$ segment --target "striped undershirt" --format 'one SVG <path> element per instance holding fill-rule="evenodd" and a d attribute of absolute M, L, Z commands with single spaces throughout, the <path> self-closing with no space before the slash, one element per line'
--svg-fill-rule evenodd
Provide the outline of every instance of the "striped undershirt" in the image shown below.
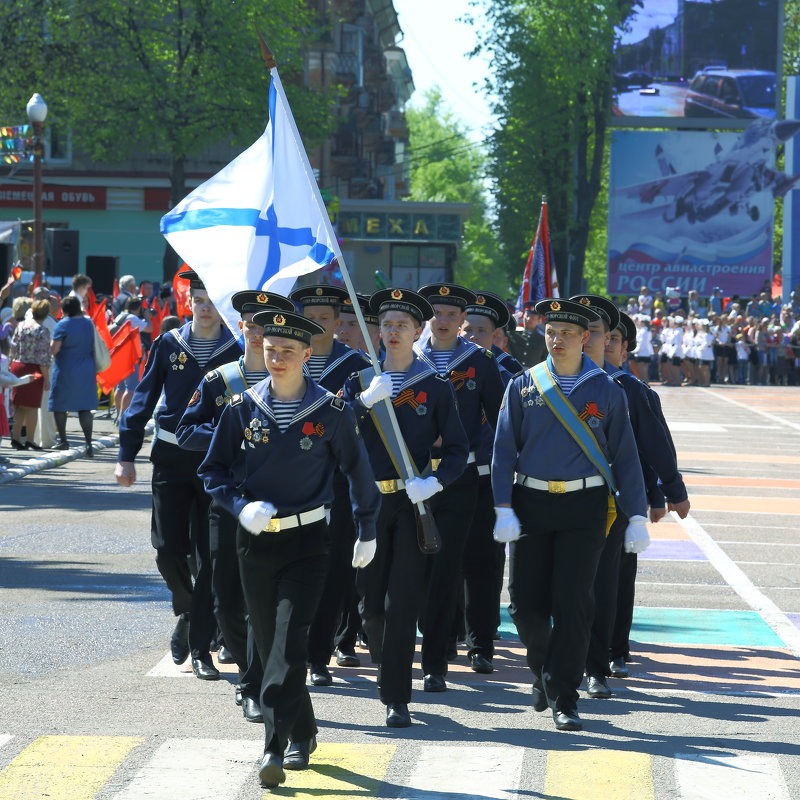
<path fill-rule="evenodd" d="M 571 392 L 580 374 L 572 375 L 560 375 L 553 373 L 553 375 L 557 382 L 563 393 L 568 396 Z"/>
<path fill-rule="evenodd" d="M 189 346 L 193 355 L 201 368 L 204 368 L 210 359 L 217 345 L 217 339 L 200 339 L 190 334 L 189 341 Z"/>
<path fill-rule="evenodd" d="M 323 372 L 328 359 L 328 355 L 312 355 L 306 364 L 312 379 L 316 382 L 318 382 Z"/>
<path fill-rule="evenodd" d="M 285 431 L 289 426 L 292 419 L 303 400 L 287 401 L 279 401 L 273 398 L 271 402 L 273 413 L 278 427 L 281 432 Z"/>
<path fill-rule="evenodd" d="M 392 381 L 392 398 L 398 395 L 402 384 L 406 376 L 406 372 L 388 371 L 384 373 L 390 377 Z"/>
<path fill-rule="evenodd" d="M 244 372 L 246 384 L 251 387 L 265 379 L 268 374 L 267 370 L 249 370 L 245 369 Z"/>
<path fill-rule="evenodd" d="M 442 350 L 428 350 L 425 354 L 434 364 L 438 373 L 442 374 L 448 371 L 448 366 L 453 354 L 453 350 L 440 351 Z"/>

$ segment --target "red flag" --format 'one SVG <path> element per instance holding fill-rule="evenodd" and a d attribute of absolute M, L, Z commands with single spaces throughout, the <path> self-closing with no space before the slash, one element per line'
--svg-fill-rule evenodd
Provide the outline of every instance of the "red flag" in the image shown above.
<path fill-rule="evenodd" d="M 42 281 L 42 277 L 41 272 L 36 272 L 29 288 L 31 295 L 35 290 L 41 286 Z"/>
<path fill-rule="evenodd" d="M 10 284 L 20 279 L 23 270 L 21 265 L 17 265 L 12 268 L 11 273 L 11 279 Z"/>
<path fill-rule="evenodd" d="M 116 277 L 113 282 L 112 297 L 112 301 L 117 299 L 119 292 L 118 280 Z"/>
<path fill-rule="evenodd" d="M 178 277 L 177 271 L 172 282 L 173 294 L 176 301 L 176 313 L 181 319 L 185 320 L 192 315 L 190 303 L 190 290 L 189 281 Z M 184 263 L 179 266 L 178 272 L 188 266 Z"/>
<path fill-rule="evenodd" d="M 90 318 L 93 318 L 96 310 L 97 305 L 97 301 L 96 296 L 91 286 L 89 286 L 87 294 L 87 313 Z"/>
<path fill-rule="evenodd" d="M 547 215 L 547 200 L 543 195 L 539 221 L 535 237 L 531 245 L 523 276 L 517 303 L 518 309 L 522 309 L 527 302 L 537 302 L 548 297 L 559 297 L 557 278 L 552 256 Z"/>
<path fill-rule="evenodd" d="M 97 375 L 97 381 L 104 393 L 110 393 L 118 383 L 124 379 L 134 371 L 142 356 L 141 341 L 138 328 L 134 328 L 130 323 L 125 323 L 115 332 L 109 348 L 111 356 L 111 366 L 103 372 Z"/>
<path fill-rule="evenodd" d="M 169 299 L 166 299 L 162 305 L 158 298 L 154 298 L 151 310 L 151 314 L 152 338 L 156 338 L 159 334 L 162 320 L 169 315 L 170 309 Z"/>
<path fill-rule="evenodd" d="M 106 307 L 105 302 L 101 303 L 97 303 L 96 298 L 90 288 L 90 309 L 93 303 L 94 306 L 90 312 L 90 316 L 98 332 L 103 340 L 110 349 L 112 344 L 112 338 L 107 324 L 106 315 Z"/>

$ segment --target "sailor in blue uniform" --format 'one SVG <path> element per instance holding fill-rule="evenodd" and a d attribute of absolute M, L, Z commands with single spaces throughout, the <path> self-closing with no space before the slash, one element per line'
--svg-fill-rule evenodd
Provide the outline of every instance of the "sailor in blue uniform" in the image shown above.
<path fill-rule="evenodd" d="M 386 356 L 381 364 L 382 374 L 375 377 L 372 367 L 350 377 L 344 387 L 344 398 L 355 410 L 383 500 L 378 521 L 377 553 L 373 564 L 358 573 L 357 584 L 360 593 L 363 624 L 373 662 L 381 665 L 379 675 L 380 698 L 387 707 L 386 723 L 390 728 L 411 726 L 408 704 L 411 698 L 412 674 L 417 621 L 424 594 L 426 563 L 432 558 L 419 551 L 414 503 L 422 502 L 459 478 L 467 464 L 468 442 L 455 407 L 455 397 L 450 381 L 414 353 L 413 344 L 420 337 L 424 321 L 434 315 L 429 303 L 417 293 L 396 287 L 377 291 L 371 298 L 372 312 L 379 316 Z M 421 477 L 406 481 L 402 466 L 395 463 L 399 442 L 389 452 L 384 442 L 394 440 L 384 400 L 390 399 L 413 466 Z M 431 473 L 429 465 L 431 448 L 440 439 L 440 460 Z"/>
<path fill-rule="evenodd" d="M 535 711 L 551 708 L 557 730 L 579 730 L 583 727 L 577 712 L 578 688 L 582 680 L 593 615 L 593 583 L 613 506 L 609 494 L 616 492 L 618 502 L 630 519 L 625 539 L 633 543 L 646 539 L 646 497 L 634 439 L 629 420 L 624 392 L 582 352 L 590 321 L 599 319 L 597 312 L 576 302 L 555 299 L 538 302 L 536 311 L 546 316 L 545 337 L 549 353 L 547 360 L 514 377 L 506 389 L 495 435 L 492 481 L 497 516 L 494 535 L 497 541 L 510 542 L 510 579 L 511 613 L 527 651 L 527 662 L 534 675 L 533 702 Z"/>
<path fill-rule="evenodd" d="M 464 609 L 468 660 L 473 671 L 487 674 L 493 672 L 494 635 L 498 625 L 500 597 L 505 559 L 505 546 L 494 541 L 492 534 L 495 519 L 490 473 L 494 428 L 485 420 L 482 426 L 481 444 L 476 451 L 476 463 L 479 477 L 475 511 L 471 521 L 464 557 Z M 506 303 L 502 299 L 488 292 L 477 292 L 475 303 L 466 307 L 467 316 L 462 328 L 462 334 L 476 345 L 494 351 L 492 343 L 496 329 L 505 327 L 511 317 Z M 513 374 L 507 371 L 499 359 L 498 364 L 504 386 L 520 368 L 509 355 L 510 360 L 516 368 Z"/>
<path fill-rule="evenodd" d="M 239 394 L 267 377 L 263 348 L 263 329 L 252 321 L 256 311 L 272 308 L 294 312 L 294 305 L 288 298 L 269 292 L 254 290 L 236 292 L 231 298 L 232 306 L 241 316 L 239 327 L 244 339 L 244 353 L 241 357 L 208 372 L 193 395 L 176 429 L 177 441 L 182 448 L 204 454 L 208 451 L 214 429 L 224 408 L 235 394 Z M 236 547 L 236 519 L 220 505 L 212 502 L 209 511 L 209 538 L 215 615 L 226 644 L 239 668 L 240 677 L 236 701 L 241 702 L 244 718 L 252 722 L 262 722 L 259 698 L 262 675 L 262 667 L 247 624 Z"/>
<path fill-rule="evenodd" d="M 380 501 L 364 446 L 359 437 L 354 416 L 344 402 L 305 377 L 302 367 L 311 354 L 311 336 L 322 332 L 314 322 L 294 313 L 271 310 L 255 313 L 253 322 L 264 327 L 264 355 L 270 377 L 232 398 L 215 428 L 209 451 L 199 471 L 213 500 L 238 519 L 237 544 L 243 588 L 257 647 L 264 669 L 260 699 L 265 728 L 265 750 L 259 774 L 263 786 L 275 786 L 285 780 L 284 768 L 305 769 L 316 744 L 317 726 L 305 682 L 309 627 L 315 614 L 328 566 L 328 531 L 326 507 L 333 501 L 333 476 L 337 465 L 348 480 L 353 513 L 360 533 L 352 558 L 355 567 L 366 565 L 374 554 L 375 523 Z"/>
<path fill-rule="evenodd" d="M 327 686 L 333 684 L 328 665 L 336 645 L 335 638 L 340 619 L 351 606 L 355 577 L 350 561 L 356 535 L 346 480 L 337 470 L 334 476 L 334 500 L 330 510 L 329 534 L 330 538 L 329 570 L 322 596 L 309 635 L 309 671 L 311 683 L 316 686 Z M 319 285 L 297 289 L 290 294 L 290 298 L 301 306 L 303 315 L 320 325 L 324 330 L 312 338 L 312 355 L 304 367 L 306 375 L 333 394 L 340 394 L 345 381 L 350 374 L 367 366 L 370 362 L 362 353 L 335 339 L 334 335 L 340 325 L 342 307 L 351 302 L 347 291 L 340 287 Z M 354 648 L 337 654 L 337 661 L 343 661 L 342 666 L 356 666 L 358 661 Z"/>
<path fill-rule="evenodd" d="M 494 428 L 503 394 L 503 384 L 495 358 L 491 352 L 459 337 L 459 331 L 466 317 L 466 306 L 476 304 L 476 293 L 455 284 L 437 283 L 422 287 L 419 292 L 432 306 L 435 315 L 430 322 L 430 338 L 424 347 L 415 347 L 417 354 L 439 373 L 450 380 L 456 395 L 459 416 L 470 443 L 469 464 L 459 478 L 431 503 L 442 538 L 442 548 L 432 559 L 429 570 L 427 595 L 420 622 L 423 633 L 422 662 L 424 691 L 439 692 L 447 690 L 448 653 L 455 645 L 453 633 L 463 572 L 464 553 L 478 494 L 478 475 L 476 454 L 481 444 L 484 418 Z M 479 665 L 485 671 L 486 665 Z"/>
<path fill-rule="evenodd" d="M 198 678 L 212 681 L 220 677 L 209 655 L 209 644 L 216 630 L 213 608 L 209 552 L 208 511 L 209 499 L 197 474 L 202 454 L 185 450 L 178 445 L 175 430 L 188 403 L 206 371 L 236 358 L 242 350 L 220 318 L 198 276 L 190 269 L 179 274 L 190 281 L 192 321 L 157 338 L 150 349 L 145 372 L 119 425 L 120 446 L 114 475 L 119 485 L 130 486 L 137 480 L 134 460 L 143 443 L 145 428 L 163 394 L 157 417 L 157 432 L 149 458 L 153 464 L 151 542 L 156 551 L 156 563 L 171 593 L 173 610 L 178 619 L 171 641 L 171 653 L 175 664 L 182 664 L 191 653 L 193 671 Z M 188 558 L 196 556 L 197 570 L 193 585 Z M 193 519 L 193 508 L 196 512 L 196 525 Z"/>

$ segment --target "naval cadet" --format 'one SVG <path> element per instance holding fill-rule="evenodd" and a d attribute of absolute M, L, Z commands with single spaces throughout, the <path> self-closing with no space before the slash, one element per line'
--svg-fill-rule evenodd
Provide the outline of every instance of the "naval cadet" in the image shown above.
<path fill-rule="evenodd" d="M 193 673 L 200 679 L 217 680 L 220 674 L 211 661 L 209 646 L 217 628 L 213 610 L 208 522 L 209 499 L 197 474 L 203 454 L 182 449 L 178 444 L 175 429 L 189 401 L 206 371 L 235 359 L 242 350 L 220 318 L 197 274 L 186 268 L 178 276 L 189 280 L 192 321 L 157 338 L 151 347 L 144 373 L 119 424 L 120 444 L 115 476 L 119 485 L 130 486 L 137 480 L 134 460 L 143 444 L 146 426 L 156 409 L 157 434 L 152 446 L 152 499 L 151 542 L 156 551 L 156 564 L 171 593 L 173 610 L 178 619 L 171 640 L 171 655 L 176 664 L 182 664 L 191 653 Z M 196 557 L 197 569 L 193 584 L 189 563 L 190 556 Z"/>
<path fill-rule="evenodd" d="M 209 371 L 192 397 L 176 429 L 176 436 L 181 447 L 205 454 L 208 450 L 214 429 L 231 398 L 267 377 L 263 348 L 263 329 L 252 320 L 257 311 L 274 308 L 285 311 L 294 311 L 294 304 L 284 296 L 257 290 L 244 290 L 234 294 L 231 299 L 232 306 L 241 316 L 238 326 L 244 342 L 244 353 L 240 358 Z M 252 631 L 247 623 L 236 548 L 236 534 L 237 520 L 223 507 L 212 501 L 209 510 L 209 538 L 215 615 L 226 645 L 239 669 L 239 681 L 236 699 L 242 706 L 244 718 L 251 722 L 262 722 L 259 698 L 263 670 L 253 640 Z"/>
<path fill-rule="evenodd" d="M 503 384 L 495 358 L 491 352 L 459 337 L 459 331 L 466 318 L 466 306 L 476 304 L 476 293 L 456 284 L 436 283 L 421 287 L 419 292 L 432 306 L 435 315 L 430 322 L 430 338 L 424 347 L 416 346 L 417 356 L 426 361 L 440 374 L 449 378 L 455 392 L 459 418 L 468 437 L 470 448 L 467 468 L 431 504 L 442 539 L 442 548 L 432 559 L 429 566 L 426 602 L 421 616 L 423 687 L 427 692 L 439 692 L 447 690 L 448 653 L 454 658 L 455 640 L 453 633 L 463 575 L 464 553 L 478 495 L 478 474 L 476 454 L 481 445 L 484 419 L 494 429 L 503 393 Z M 487 665 L 480 662 L 480 668 L 485 672 Z"/>
<path fill-rule="evenodd" d="M 314 617 L 328 569 L 328 529 L 326 508 L 333 500 L 333 477 L 337 466 L 348 480 L 352 511 L 358 527 L 358 537 L 352 557 L 354 567 L 368 564 L 375 552 L 375 521 L 381 502 L 364 448 L 352 412 L 343 401 L 322 388 L 305 375 L 302 367 L 311 355 L 311 337 L 322 332 L 321 326 L 295 313 L 271 310 L 255 313 L 253 322 L 264 327 L 263 342 L 268 378 L 231 399 L 214 430 L 209 451 L 199 471 L 212 498 L 238 519 L 237 545 L 243 589 L 257 648 L 264 667 L 260 701 L 265 728 L 265 749 L 258 775 L 263 786 L 274 787 L 285 780 L 285 769 L 305 769 L 316 746 L 317 725 L 305 681 L 309 627 Z"/>
<path fill-rule="evenodd" d="M 492 481 L 496 509 L 495 540 L 510 543 L 510 610 L 526 650 L 528 664 L 533 673 L 533 705 L 536 712 L 551 708 L 557 730 L 582 730 L 582 723 L 577 711 L 578 688 L 582 680 L 593 615 L 593 581 L 614 507 L 613 494 L 630 519 L 625 538 L 632 543 L 646 537 L 645 491 L 623 390 L 581 352 L 589 336 L 588 324 L 600 318 L 595 310 L 575 302 L 554 299 L 538 302 L 536 312 L 546 315 L 545 337 L 549 354 L 546 361 L 514 377 L 506 389 L 495 435 Z"/>
<path fill-rule="evenodd" d="M 407 727 L 412 723 L 408 707 L 411 697 L 417 621 L 424 594 L 426 565 L 432 557 L 421 552 L 418 540 L 415 504 L 426 500 L 457 480 L 467 465 L 468 441 L 458 415 L 453 387 L 446 375 L 439 375 L 427 361 L 417 357 L 412 346 L 421 334 L 424 321 L 434 315 L 428 300 L 414 292 L 396 287 L 378 291 L 371 297 L 372 312 L 379 316 L 382 340 L 387 351 L 378 377 L 370 367 L 350 377 L 344 387 L 344 398 L 355 410 L 383 500 L 377 526 L 377 550 L 374 562 L 359 572 L 357 580 L 364 628 L 372 661 L 379 666 L 379 694 L 387 709 L 386 724 L 390 727 Z M 406 448 L 418 476 L 408 481 L 399 460 L 399 447 Z M 391 400 L 403 440 L 396 440 L 384 400 Z M 431 449 L 438 439 L 441 458 L 434 468 L 430 461 Z"/>
<path fill-rule="evenodd" d="M 543 334 L 540 330 L 540 324 L 541 316 L 535 313 L 535 302 L 529 301 L 523 304 L 523 330 L 517 330 L 516 326 L 508 332 L 508 350 L 513 358 L 524 368 L 528 368 L 544 360 L 547 356 L 547 350 Z"/>
<path fill-rule="evenodd" d="M 338 470 L 334 476 L 334 500 L 330 510 L 329 534 L 330 538 L 329 569 L 318 610 L 309 634 L 309 676 L 313 686 L 328 686 L 332 684 L 332 678 L 328 665 L 336 645 L 335 638 L 340 619 L 350 609 L 355 578 L 350 562 L 356 535 L 346 480 Z M 319 285 L 297 289 L 290 294 L 290 298 L 302 307 L 302 315 L 318 324 L 324 330 L 312 337 L 312 355 L 304 367 L 306 375 L 331 393 L 340 395 L 345 381 L 349 375 L 370 363 L 361 352 L 333 338 L 341 323 L 341 309 L 351 303 L 347 290 L 340 287 Z M 357 666 L 359 662 L 354 649 L 341 642 L 346 652 L 340 650 L 337 654 L 337 663 L 342 666 Z"/>

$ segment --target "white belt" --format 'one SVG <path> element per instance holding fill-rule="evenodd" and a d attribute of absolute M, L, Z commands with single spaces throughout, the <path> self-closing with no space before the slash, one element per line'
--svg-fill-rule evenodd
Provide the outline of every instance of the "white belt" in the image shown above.
<path fill-rule="evenodd" d="M 479 476 L 485 476 L 490 474 L 490 465 L 478 465 L 477 470 Z"/>
<path fill-rule="evenodd" d="M 471 464 L 475 463 L 476 459 L 476 455 L 475 452 L 470 452 L 468 456 L 467 464 Z"/>
<path fill-rule="evenodd" d="M 180 445 L 175 434 L 171 432 L 159 428 L 157 432 L 157 438 L 161 440 L 175 445 Z"/>
<path fill-rule="evenodd" d="M 301 526 L 308 525 L 326 518 L 326 510 L 323 505 L 317 508 L 297 514 L 290 515 L 280 518 L 273 518 L 263 530 L 270 533 L 280 532 Z"/>
<path fill-rule="evenodd" d="M 605 481 L 603 477 L 599 475 L 568 481 L 546 481 L 533 478 L 517 473 L 515 483 L 529 488 L 558 494 L 576 491 L 605 485 Z"/>

